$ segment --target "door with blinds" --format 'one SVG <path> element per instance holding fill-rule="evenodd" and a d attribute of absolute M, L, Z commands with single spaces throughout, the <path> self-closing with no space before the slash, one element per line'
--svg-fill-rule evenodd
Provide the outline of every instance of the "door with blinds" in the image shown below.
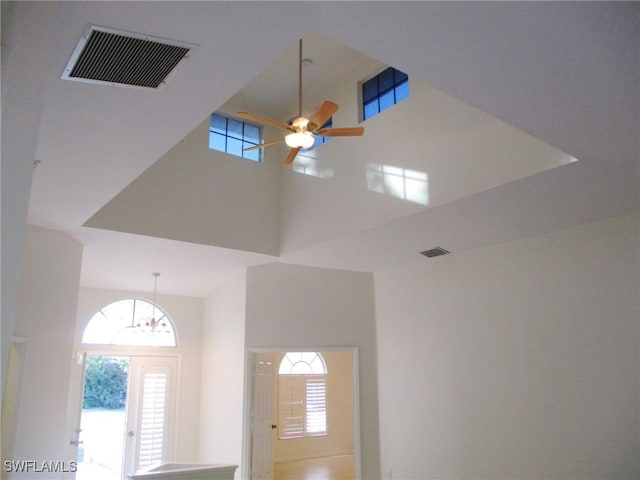
<path fill-rule="evenodd" d="M 129 386 L 129 398 L 127 409 L 124 473 L 129 474 L 152 465 L 171 461 L 173 457 L 173 443 L 177 357 L 132 357 L 130 365 Z"/>

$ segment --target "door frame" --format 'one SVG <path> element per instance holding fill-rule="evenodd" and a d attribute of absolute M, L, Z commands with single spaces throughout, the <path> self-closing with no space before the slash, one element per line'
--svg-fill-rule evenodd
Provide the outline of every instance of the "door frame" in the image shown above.
<path fill-rule="evenodd" d="M 146 357 L 171 357 L 176 358 L 176 368 L 173 400 L 174 415 L 171 435 L 172 439 L 171 444 L 172 458 L 168 461 L 174 461 L 178 447 L 178 431 L 180 408 L 179 384 L 181 386 L 182 368 L 182 354 L 175 351 L 175 347 L 146 347 L 118 345 L 83 345 L 75 350 L 75 356 L 79 367 L 81 358 L 91 355 L 111 356 Z M 68 400 L 67 427 L 69 439 L 77 438 L 78 433 L 74 430 L 79 428 L 82 411 L 85 377 L 84 365 L 77 382 L 71 382 Z M 75 454 L 72 458 L 75 460 L 77 453 L 77 445 L 71 448 Z M 75 479 L 75 472 L 72 472 L 69 477 Z"/>
<path fill-rule="evenodd" d="M 354 464 L 354 480 L 361 480 L 360 398 L 359 379 L 359 347 L 354 346 L 334 347 L 247 347 L 245 351 L 244 397 L 242 455 L 241 467 L 243 478 L 251 479 L 251 468 L 252 428 L 251 421 L 253 409 L 253 365 L 257 354 L 263 353 L 306 352 L 350 352 L 352 357 L 353 401 L 354 410 L 353 414 Z"/>

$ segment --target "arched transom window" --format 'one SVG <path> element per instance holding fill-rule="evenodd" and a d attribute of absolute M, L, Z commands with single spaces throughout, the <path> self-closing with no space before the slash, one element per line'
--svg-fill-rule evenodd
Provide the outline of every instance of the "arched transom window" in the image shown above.
<path fill-rule="evenodd" d="M 177 346 L 174 326 L 166 313 L 154 304 L 142 299 L 125 299 L 110 304 L 98 311 L 89 321 L 83 333 L 82 343 L 89 344 L 102 344 L 140 346 Z"/>
<path fill-rule="evenodd" d="M 279 418 L 279 439 L 287 439 L 323 435 L 327 435 L 327 371 L 326 364 L 321 354 L 316 352 L 287 352 L 279 365 L 279 398 L 278 402 Z"/>

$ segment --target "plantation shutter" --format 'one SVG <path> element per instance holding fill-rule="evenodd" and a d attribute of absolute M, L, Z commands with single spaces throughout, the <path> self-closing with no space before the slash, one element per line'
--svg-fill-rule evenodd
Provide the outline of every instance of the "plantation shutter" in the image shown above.
<path fill-rule="evenodd" d="M 310 435 L 326 434 L 326 379 L 324 375 L 320 377 L 306 377 L 306 433 Z"/>
<path fill-rule="evenodd" d="M 279 375 L 279 438 L 283 439 L 300 437 L 304 435 L 305 405 L 304 399 L 305 395 L 305 384 L 303 376 L 295 375 Z"/>
<path fill-rule="evenodd" d="M 168 371 L 161 371 L 143 372 L 142 384 L 143 388 L 142 397 L 142 406 L 140 415 L 138 459 L 137 466 L 141 468 L 162 462 L 164 453 L 166 429 L 168 382 L 169 378 Z"/>
<path fill-rule="evenodd" d="M 279 375 L 279 438 L 284 439 L 326 434 L 326 375 Z"/>

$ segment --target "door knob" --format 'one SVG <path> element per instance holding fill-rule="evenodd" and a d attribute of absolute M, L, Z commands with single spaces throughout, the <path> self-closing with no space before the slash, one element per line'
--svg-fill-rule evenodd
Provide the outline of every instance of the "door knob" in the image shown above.
<path fill-rule="evenodd" d="M 276 424 L 272 424 L 271 427 L 271 429 L 276 429 L 277 427 L 277 425 Z"/>
<path fill-rule="evenodd" d="M 134 432 L 130 430 L 130 431 L 127 432 L 127 436 L 129 437 L 133 437 L 134 436 Z"/>
<path fill-rule="evenodd" d="M 85 443 L 81 440 L 70 440 L 70 445 L 71 445 L 80 446 L 78 445 Z"/>

